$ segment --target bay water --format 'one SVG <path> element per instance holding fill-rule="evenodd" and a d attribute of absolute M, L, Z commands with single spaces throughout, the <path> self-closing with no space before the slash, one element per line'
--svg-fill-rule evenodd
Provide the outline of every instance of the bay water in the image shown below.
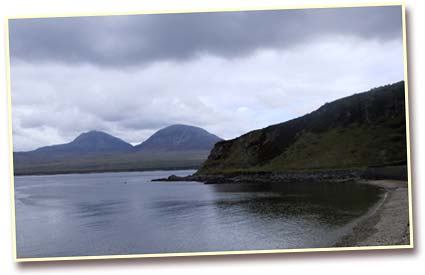
<path fill-rule="evenodd" d="M 382 194 L 380 190 L 371 186 L 351 183 L 235 184 L 208 185 L 196 182 L 151 182 L 152 179 L 166 177 L 172 174 L 180 176 L 192 174 L 194 170 L 162 171 L 31 176 L 15 176 L 15 205 L 17 258 L 113 255 L 191 252 L 230 251 L 330 247 L 349 231 L 354 221 L 363 215 L 378 201 Z"/>

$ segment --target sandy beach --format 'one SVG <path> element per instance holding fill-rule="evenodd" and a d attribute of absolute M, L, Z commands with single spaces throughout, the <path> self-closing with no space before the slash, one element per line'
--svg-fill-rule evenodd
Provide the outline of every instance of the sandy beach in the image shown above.
<path fill-rule="evenodd" d="M 356 222 L 350 233 L 343 237 L 337 242 L 335 246 L 340 247 L 353 247 L 376 246 L 399 245 L 410 245 L 409 211 L 408 188 L 408 181 L 384 180 L 377 180 L 375 181 L 370 181 L 358 182 L 361 184 L 369 184 L 383 188 L 385 193 L 380 201 L 375 204 L 367 213 Z"/>

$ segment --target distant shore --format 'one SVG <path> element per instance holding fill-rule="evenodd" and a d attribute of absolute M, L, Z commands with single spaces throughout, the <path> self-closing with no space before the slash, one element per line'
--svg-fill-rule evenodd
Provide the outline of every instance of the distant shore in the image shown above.
<path fill-rule="evenodd" d="M 359 218 L 350 231 L 333 246 L 338 247 L 353 247 L 376 246 L 405 245 L 410 245 L 409 203 L 408 192 L 408 185 L 407 181 L 388 180 L 367 180 L 358 183 L 370 184 L 384 189 L 384 197 L 379 201 L 363 216 Z"/>
<path fill-rule="evenodd" d="M 13 176 L 43 176 L 56 175 L 79 174 L 85 174 L 108 173 L 113 173 L 136 172 L 141 172 L 164 171 L 168 171 L 191 170 L 197 170 L 200 166 L 186 166 L 182 167 L 171 167 L 157 168 L 135 169 L 114 169 L 92 170 L 68 170 L 64 171 L 40 172 L 15 172 Z"/>

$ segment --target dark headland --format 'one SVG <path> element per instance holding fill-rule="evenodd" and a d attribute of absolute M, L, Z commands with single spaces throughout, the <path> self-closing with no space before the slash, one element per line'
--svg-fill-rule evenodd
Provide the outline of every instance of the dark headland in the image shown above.
<path fill-rule="evenodd" d="M 182 178 L 171 176 L 165 180 L 171 181 L 190 180 L 211 183 L 254 182 L 275 182 L 315 180 L 332 180 L 387 179 L 407 180 L 407 152 L 404 81 L 384 86 L 327 103 L 315 111 L 298 118 L 247 133 L 237 138 L 218 142 L 211 151 L 207 159 L 195 174 Z"/>

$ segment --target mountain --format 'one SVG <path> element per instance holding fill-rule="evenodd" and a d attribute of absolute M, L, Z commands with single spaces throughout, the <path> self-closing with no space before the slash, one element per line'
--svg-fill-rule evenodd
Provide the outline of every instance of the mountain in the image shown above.
<path fill-rule="evenodd" d="M 317 110 L 301 117 L 262 129 L 249 132 L 235 139 L 218 142 L 214 147 L 207 160 L 198 171 L 196 175 L 209 175 L 239 172 L 274 172 L 346 169 L 398 165 L 405 165 L 407 161 L 405 104 L 404 81 L 376 88 L 369 91 L 343 98 L 324 105 Z"/>
<path fill-rule="evenodd" d="M 105 153 L 130 152 L 133 148 L 132 145 L 118 138 L 101 131 L 89 131 L 81 134 L 71 142 L 66 144 L 55 145 L 43 147 L 37 149 L 33 151 L 27 153 L 43 154 L 47 155 L 62 154 L 82 154 Z"/>
<path fill-rule="evenodd" d="M 197 168 L 205 161 L 214 143 L 221 139 L 198 127 L 179 125 L 174 125 L 160 130 L 145 142 L 135 147 L 118 138 L 99 131 L 91 131 L 80 135 L 69 143 L 44 147 L 28 152 L 14 152 L 14 169 L 15 175 L 74 173 L 120 171 L 137 171 L 161 169 L 165 170 Z"/>
<path fill-rule="evenodd" d="M 201 151 L 205 150 L 208 151 L 213 148 L 214 144 L 222 140 L 222 139 L 201 128 L 187 125 L 176 124 L 164 128 L 158 131 L 145 141 L 139 145 L 135 146 L 135 150 L 144 152 L 151 151 Z"/>

